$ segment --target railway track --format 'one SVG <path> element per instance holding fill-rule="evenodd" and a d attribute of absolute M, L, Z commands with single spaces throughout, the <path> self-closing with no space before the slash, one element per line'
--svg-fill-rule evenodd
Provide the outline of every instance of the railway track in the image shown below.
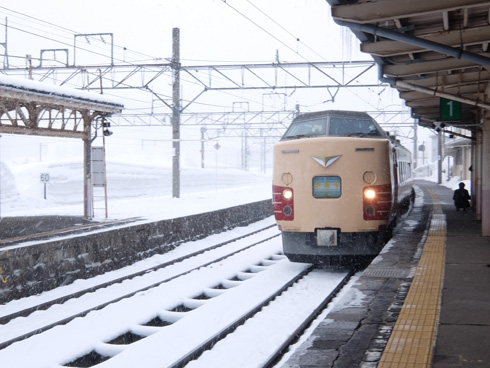
<path fill-rule="evenodd" d="M 312 322 L 332 300 L 351 277 L 351 272 L 341 272 L 335 273 L 317 269 L 308 269 L 304 276 L 292 284 L 268 304 L 264 304 L 258 313 L 237 327 L 238 323 L 230 327 L 231 333 L 207 350 L 205 345 L 199 348 L 205 353 L 186 364 L 185 357 L 170 367 L 180 367 L 193 368 L 217 366 L 222 367 L 270 367 L 274 365 Z"/>
<path fill-rule="evenodd" d="M 56 291 L 41 300 L 37 297 L 30 297 L 28 302 L 20 300 L 0 309 L 0 333 L 0 350 L 13 343 L 47 330 L 57 325 L 66 323 L 77 317 L 81 317 L 94 310 L 99 309 L 140 292 L 150 289 L 177 277 L 241 251 L 269 238 L 277 236 L 278 232 L 273 225 L 267 225 L 240 235 L 231 235 L 223 241 L 216 244 L 209 244 L 205 241 L 187 245 L 177 252 L 171 252 L 162 257 L 163 261 L 151 266 L 144 266 L 140 269 L 120 275 L 120 272 L 113 272 L 108 275 L 85 282 L 74 292 L 70 286 L 67 292 L 62 292 L 58 296 Z M 27 325 L 20 317 L 27 317 L 36 312 L 35 316 L 31 317 Z"/>
<path fill-rule="evenodd" d="M 238 349 L 244 354 L 270 363 L 327 303 L 348 277 L 348 273 L 332 273 L 327 275 L 321 270 L 312 270 L 310 265 L 289 263 L 281 253 L 281 244 L 276 228 L 267 227 L 248 236 L 240 236 L 238 240 L 205 247 L 201 250 L 132 274 L 123 279 L 115 277 L 116 283 L 105 282 L 76 292 L 70 297 L 54 298 L 51 304 L 42 303 L 43 310 L 32 312 L 36 306 L 2 316 L 6 323 L 0 326 L 0 360 L 5 366 L 26 367 L 40 366 L 71 367 L 132 367 L 136 366 L 155 367 L 209 366 L 209 360 L 216 360 L 216 350 L 228 346 L 243 346 L 241 339 L 256 336 L 269 336 L 272 330 L 278 338 L 268 337 L 267 351 L 260 354 L 246 354 L 244 349 Z M 264 321 L 275 321 L 275 327 L 270 326 L 268 331 L 257 331 L 255 326 L 268 326 Z M 252 352 L 263 351 L 246 344 Z M 232 367 L 231 362 L 220 366 Z M 31 351 L 28 357 L 23 351 Z"/>
<path fill-rule="evenodd" d="M 68 292 L 63 292 L 60 287 L 57 292 L 47 292 L 42 300 L 37 296 L 29 298 L 27 302 L 24 300 L 11 303 L 9 308 L 0 308 L 0 325 L 5 324 L 17 317 L 25 317 L 34 312 L 41 310 L 45 310 L 54 305 L 60 304 L 106 287 L 132 279 L 166 267 L 173 266 L 192 257 L 197 256 L 209 251 L 221 248 L 238 241 L 254 236 L 259 241 L 263 238 L 263 234 L 267 233 L 270 237 L 277 236 L 278 232 L 273 229 L 275 225 L 267 225 L 260 226 L 255 230 L 250 231 L 242 235 L 233 235 L 221 242 L 209 245 L 204 242 L 199 242 L 203 245 L 193 246 L 189 244 L 183 246 L 176 252 L 170 252 L 161 257 L 163 261 L 151 266 L 145 266 L 146 262 L 142 262 L 143 266 L 139 267 L 133 267 L 137 270 L 126 272 L 111 272 L 102 277 L 96 277 L 91 280 L 79 280 L 80 285 L 74 292 L 72 286 Z M 231 249 L 242 250 L 245 243 L 235 243 Z M 244 246 L 253 246 L 253 243 Z M 3 347 L 0 339 L 0 348 Z M 185 248 L 191 248 L 187 252 Z M 137 292 L 145 289 L 140 289 L 135 291 Z M 196 265 L 200 265 L 198 261 Z M 224 255 L 229 254 L 225 252 Z"/>

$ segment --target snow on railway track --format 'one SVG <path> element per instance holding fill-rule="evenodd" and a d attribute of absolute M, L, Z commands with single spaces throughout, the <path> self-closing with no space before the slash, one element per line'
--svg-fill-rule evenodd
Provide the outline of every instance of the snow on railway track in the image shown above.
<path fill-rule="evenodd" d="M 181 367 L 189 363 L 190 367 L 210 366 L 245 367 L 259 366 L 273 359 L 328 301 L 348 276 L 344 273 L 313 270 L 310 265 L 290 263 L 281 253 L 282 245 L 276 228 L 270 228 L 251 236 L 153 271 L 83 295 L 68 302 L 52 306 L 44 311 L 37 311 L 25 317 L 16 318 L 0 327 L 0 340 L 7 343 L 0 353 L 1 365 L 16 367 L 119 367 Z M 230 351 L 231 361 L 224 361 L 223 349 Z M 44 326 L 53 327 L 43 332 L 34 334 L 44 330 Z M 233 356 L 240 357 L 241 361 L 233 361 Z M 12 342 L 19 336 L 24 340 Z M 206 352 L 215 344 L 215 349 Z M 73 318 L 76 314 L 84 317 Z"/>
<path fill-rule="evenodd" d="M 79 317 L 142 291 L 149 289 L 184 274 L 252 246 L 257 243 L 278 235 L 278 230 L 274 227 L 249 229 L 249 233 L 243 234 L 235 232 L 235 238 L 228 237 L 223 243 L 209 245 L 208 241 L 193 242 L 191 247 L 184 246 L 177 252 L 170 252 L 163 257 L 165 262 L 135 271 L 129 271 L 125 276 L 117 272 L 112 273 L 114 277 L 99 277 L 100 282 L 86 282 L 86 288 L 79 288 L 73 293 L 70 288 L 65 289 L 65 293 L 54 293 L 57 297 L 49 298 L 41 298 L 36 304 L 36 298 L 29 298 L 31 303 L 12 303 L 18 307 L 5 307 L 0 309 L 0 320 L 3 324 L 0 328 L 0 350 L 10 344 L 46 330 L 60 324 L 66 323 L 74 318 Z M 189 248 L 187 252 L 184 248 Z"/>
<path fill-rule="evenodd" d="M 276 262 L 281 248 L 279 239 L 275 238 L 221 260 L 211 266 L 203 267 L 173 279 L 158 286 L 111 304 L 100 310 L 91 312 L 84 317 L 75 319 L 65 325 L 57 326 L 49 330 L 13 344 L 0 351 L 0 360 L 3 365 L 17 368 L 39 366 L 62 366 L 88 353 L 93 352 L 105 356 L 111 356 L 133 345 L 120 345 L 107 343 L 129 332 L 146 338 L 134 344 L 136 346 L 151 344 L 156 335 L 169 330 L 178 334 L 170 339 L 169 351 L 178 352 L 177 346 L 188 340 L 189 329 L 185 334 L 187 321 L 195 319 L 192 315 L 201 314 L 201 310 L 213 309 L 218 319 L 222 318 L 220 311 L 206 306 L 230 298 L 239 303 L 233 296 L 237 291 L 232 287 L 243 283 L 235 281 L 239 272 L 249 270 L 252 265 L 262 264 L 256 271 L 273 267 L 282 262 Z M 209 319 L 204 318 L 202 328 L 194 325 L 193 330 L 207 330 Z M 263 272 L 259 272 L 247 282 L 243 282 L 244 286 L 253 282 L 256 277 L 261 276 Z M 204 295 L 211 297 L 221 296 L 206 301 L 195 298 Z M 296 264 L 294 268 L 301 272 L 308 266 Z M 247 293 L 240 294 L 242 299 L 248 299 Z M 182 312 L 194 308 L 191 313 Z M 166 327 L 154 327 L 162 324 Z M 54 306 L 56 311 L 61 306 Z M 27 357 L 25 350 L 30 352 Z M 30 318 L 25 318 L 26 324 Z"/>
<path fill-rule="evenodd" d="M 45 309 L 51 305 L 59 303 L 109 285 L 118 282 L 137 276 L 142 275 L 153 270 L 165 267 L 172 263 L 204 252 L 255 234 L 268 228 L 277 227 L 273 216 L 243 227 L 239 227 L 195 241 L 189 241 L 166 253 L 153 256 L 129 266 L 87 279 L 80 279 L 69 285 L 62 286 L 52 290 L 44 292 L 40 294 L 12 301 L 4 305 L 0 306 L 0 324 L 5 324 L 10 320 L 18 316 L 26 316 L 33 311 Z M 271 229 L 273 234 L 279 234 L 279 231 L 275 231 Z"/>
<path fill-rule="evenodd" d="M 295 341 L 302 332 L 333 298 L 349 278 L 350 274 L 346 272 L 328 272 L 324 270 L 316 269 L 306 275 L 275 299 L 252 318 L 214 346 L 211 350 L 205 352 L 198 358 L 184 367 L 189 368 L 228 367 L 226 368 L 263 367 L 271 366 L 287 349 L 290 344 Z"/>

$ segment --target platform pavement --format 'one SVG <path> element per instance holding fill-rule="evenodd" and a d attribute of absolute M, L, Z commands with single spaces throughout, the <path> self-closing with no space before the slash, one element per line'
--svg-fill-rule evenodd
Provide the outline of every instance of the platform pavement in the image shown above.
<path fill-rule="evenodd" d="M 395 236 L 354 284 L 351 291 L 340 298 L 337 304 L 306 340 L 281 364 L 280 368 L 310 368 L 329 367 L 342 368 L 353 367 L 372 368 L 377 367 L 394 329 L 415 275 L 428 235 L 435 202 L 445 218 L 445 252 L 439 320 L 436 319 L 436 338 L 431 355 L 424 364 L 414 361 L 384 366 L 449 368 L 458 367 L 490 367 L 490 238 L 480 236 L 481 223 L 475 220 L 474 211 L 456 211 L 452 201 L 452 190 L 432 182 L 416 181 L 418 199 L 412 212 L 400 226 Z"/>
<path fill-rule="evenodd" d="M 436 194 L 441 202 L 443 211 L 446 216 L 447 227 L 445 267 L 440 318 L 432 366 L 436 368 L 471 367 L 490 367 L 490 237 L 481 237 L 481 222 L 475 220 L 475 215 L 473 211 L 456 211 L 452 201 L 452 191 L 442 186 L 430 185 L 431 190 Z"/>
<path fill-rule="evenodd" d="M 36 216 L 0 217 L 0 241 L 6 239 L 32 235 L 42 233 L 47 233 L 56 230 L 62 230 L 67 228 L 71 228 L 96 222 L 85 219 L 80 216 L 59 216 L 54 215 L 50 216 Z"/>

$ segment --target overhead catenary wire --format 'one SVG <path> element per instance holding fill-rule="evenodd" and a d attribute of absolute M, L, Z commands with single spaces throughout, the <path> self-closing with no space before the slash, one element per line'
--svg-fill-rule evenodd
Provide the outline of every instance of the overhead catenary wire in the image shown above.
<path fill-rule="evenodd" d="M 225 4 L 247 20 L 253 24 L 267 34 L 293 52 L 308 62 L 312 62 L 308 58 L 302 55 L 302 54 L 295 50 L 256 22 L 239 10 L 231 5 L 227 0 L 221 0 Z M 265 16 L 271 21 L 278 26 L 297 41 L 301 40 L 285 28 L 260 9 L 249 0 L 247 0 L 247 4 L 248 3 Z M 350 92 L 370 106 L 376 109 L 374 105 L 358 94 L 350 89 L 346 89 Z M 317 55 L 321 57 L 325 60 L 321 55 L 316 52 L 304 43 L 302 42 L 308 49 L 312 51 Z M 370 87 L 369 89 L 374 92 Z M 359 82 L 356 80 L 358 84 Z"/>
<path fill-rule="evenodd" d="M 71 43 L 33 32 L 9 25 L 9 29 L 10 28 L 38 37 L 51 41 L 56 42 L 62 45 L 68 46 L 72 46 Z M 56 27 L 68 32 L 76 32 L 64 27 L 53 25 L 53 24 L 28 15 L 13 11 L 18 14 L 21 14 L 26 17 L 34 19 L 34 20 L 48 24 L 51 26 Z M 104 57 L 109 57 L 103 54 L 83 47 L 79 47 L 79 49 L 97 55 Z M 239 98 L 239 96 L 232 94 L 228 92 L 221 91 L 221 93 L 226 94 L 233 97 Z M 112 80 L 103 75 L 102 79 L 111 81 Z M 189 83 L 197 84 L 195 82 L 190 80 L 185 80 Z M 221 106 L 217 104 L 207 104 L 216 107 Z M 195 102 L 196 104 L 207 105 L 200 102 Z M 221 105 L 222 108 L 230 108 L 227 106 Z M 135 65 L 132 63 L 126 62 L 126 64 L 131 65 Z M 258 101 L 252 101 L 250 102 L 261 103 Z M 8 9 L 0 6 L 0 8 L 10 10 Z M 25 59 L 24 57 L 20 57 L 18 58 Z M 167 98 L 171 98 L 168 95 Z"/>
<path fill-rule="evenodd" d="M 261 26 L 256 22 L 252 19 L 239 11 L 224 1 L 226 4 L 246 18 L 248 20 L 279 42 L 284 45 L 307 61 L 310 61 L 301 54 L 294 50 L 265 28 Z M 67 28 L 55 25 L 49 22 L 44 21 L 39 19 L 16 11 L 12 11 L 12 12 L 48 25 L 53 28 L 60 29 L 67 32 L 75 32 Z M 298 40 L 299 38 L 295 36 L 292 32 L 290 32 L 284 27 L 267 15 L 255 5 L 254 5 L 248 0 L 246 1 L 263 14 L 267 16 L 268 19 L 272 21 L 291 36 Z M 263 104 L 264 101 L 261 102 L 257 100 L 253 101 L 248 93 L 247 97 L 241 96 L 224 91 L 220 91 L 221 93 L 233 98 L 246 99 L 250 100 L 250 102 L 258 104 Z M 56 42 L 60 42 L 64 45 L 72 45 L 67 42 L 60 41 L 52 37 L 44 36 L 34 32 L 24 31 L 39 37 L 43 37 L 52 41 Z M 210 106 L 217 107 L 228 108 L 231 107 L 226 105 L 212 104 L 208 104 L 196 101 L 192 103 L 203 106 Z M 108 56 L 90 49 L 84 48 L 82 50 L 106 57 Z M 358 95 L 354 92 L 349 90 L 351 92 L 368 103 L 365 99 Z M 111 80 L 109 76 L 102 76 L 106 80 Z M 11 12 L 11 10 L 4 7 L 0 5 L 0 8 L 5 9 Z M 186 82 L 191 83 L 198 85 L 192 81 L 186 80 Z M 135 65 L 132 63 L 126 63 L 130 65 Z M 150 57 L 152 56 L 144 55 L 146 56 Z M 122 61 L 119 58 L 118 61 Z M 171 96 L 167 96 L 168 99 Z M 371 104 L 370 105 L 374 107 L 375 107 Z"/>
<path fill-rule="evenodd" d="M 13 11 L 14 12 L 23 16 L 36 20 L 36 21 L 45 23 L 53 27 L 54 27 L 70 32 L 75 32 L 65 27 L 61 27 L 51 24 L 53 23 L 43 21 L 37 18 L 26 15 L 25 14 Z M 70 45 L 68 43 L 54 39 L 51 37 L 49 37 L 37 34 L 37 33 L 21 30 L 22 31 L 35 35 L 39 37 L 43 37 L 45 38 L 56 42 L 56 41 L 60 42 L 64 45 Z M 98 55 L 99 55 L 106 57 L 108 56 L 100 53 L 97 53 L 91 50 L 85 49 L 87 48 L 81 48 L 84 50 L 88 52 L 92 52 Z M 6 9 L 8 9 L 4 7 L 0 8 Z M 15 29 L 20 29 L 16 27 Z"/>
<path fill-rule="evenodd" d="M 249 4 L 270 20 L 279 27 L 287 33 L 292 37 L 296 39 L 296 41 L 300 43 L 305 46 L 305 47 L 316 55 L 320 57 L 321 59 L 326 60 L 325 58 L 305 43 L 298 37 L 293 34 L 288 30 L 263 11 L 249 0 L 246 0 Z"/>
<path fill-rule="evenodd" d="M 49 22 L 27 14 L 20 12 L 14 10 L 0 5 L 0 8 L 17 15 L 19 17 L 24 17 L 42 24 L 45 24 L 53 28 L 62 30 L 63 31 L 68 32 L 73 35 L 74 34 L 79 34 L 80 32 Z M 152 60 L 159 59 L 153 56 L 133 50 L 128 49 L 125 47 L 117 45 L 113 45 L 116 47 L 125 51 L 133 53 L 137 55 L 143 56 L 148 59 Z M 64 37 L 63 34 L 59 36 Z M 42 38 L 43 36 L 38 35 Z"/>
<path fill-rule="evenodd" d="M 41 38 L 58 43 L 59 44 L 66 46 L 73 46 L 72 44 L 62 41 L 46 36 L 45 36 L 32 32 L 19 28 L 8 25 L 9 29 L 14 29 L 17 31 L 32 35 Z M 98 52 L 80 47 L 78 48 L 80 49 L 100 56 L 107 57 L 109 57 L 108 56 Z M 5 26 L 5 24 L 0 22 L 0 26 Z M 119 60 L 117 61 L 124 62 L 123 60 Z M 130 64 L 132 63 L 127 63 Z"/>
<path fill-rule="evenodd" d="M 22 29 L 9 25 L 9 27 L 18 31 L 33 35 L 50 41 L 56 42 L 60 44 L 68 46 L 73 46 L 66 42 L 46 36 L 42 35 Z M 85 48 L 80 48 L 80 49 L 101 56 L 106 57 L 108 56 Z M 208 104 L 209 106 L 226 108 L 228 106 L 222 106 L 215 104 Z M 23 14 L 25 16 L 43 22 L 37 18 L 33 17 Z M 71 32 L 73 31 L 63 27 L 58 27 L 64 30 Z M 110 79 L 105 76 L 101 77 L 105 80 L 112 81 L 112 79 Z M 138 100 L 131 98 L 127 98 L 131 100 L 136 101 Z M 0 22 L 0 26 L 5 26 L 5 25 Z M 189 83 L 195 83 L 192 81 L 188 80 Z M 207 105 L 202 103 L 196 102 L 198 104 Z M 50 25 L 54 24 L 47 22 L 45 22 Z M 167 98 L 171 99 L 171 96 L 167 96 Z M 0 6 L 0 8 L 7 8 Z M 128 83 L 124 85 L 129 86 Z M 24 59 L 24 57 L 18 57 Z M 144 101 L 139 101 L 142 102 Z"/>
<path fill-rule="evenodd" d="M 261 26 L 256 22 L 246 15 L 244 14 L 236 8 L 231 5 L 226 1 L 228 0 L 222 0 L 225 4 L 236 12 L 243 17 L 263 31 L 274 39 L 281 44 L 294 53 L 297 54 L 306 61 L 310 61 L 308 59 L 292 48 L 287 44 Z"/>

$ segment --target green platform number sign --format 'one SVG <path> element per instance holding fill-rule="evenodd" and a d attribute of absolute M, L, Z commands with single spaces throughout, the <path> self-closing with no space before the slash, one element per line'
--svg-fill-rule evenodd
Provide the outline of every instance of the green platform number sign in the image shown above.
<path fill-rule="evenodd" d="M 457 101 L 449 100 L 451 99 L 440 98 L 440 117 L 441 121 L 459 121 L 461 117 L 461 103 Z"/>

